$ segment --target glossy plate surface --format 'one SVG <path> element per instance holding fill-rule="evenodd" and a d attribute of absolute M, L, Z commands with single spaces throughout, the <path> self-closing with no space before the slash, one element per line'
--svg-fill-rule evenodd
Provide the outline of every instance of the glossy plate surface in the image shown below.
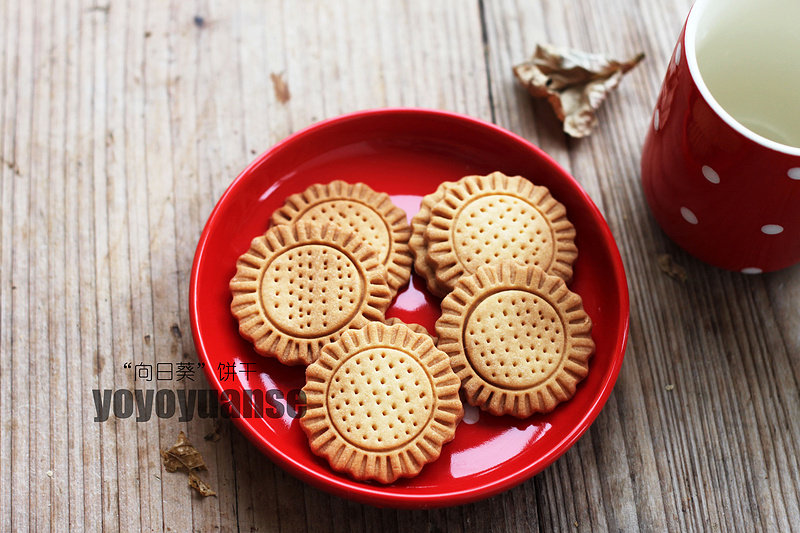
<path fill-rule="evenodd" d="M 311 184 L 339 179 L 366 183 L 376 190 L 387 192 L 410 217 L 416 213 L 422 196 L 435 190 L 441 181 L 455 180 L 467 174 L 485 174 L 497 170 L 513 175 L 520 174 L 546 187 L 566 206 L 568 216 L 576 227 L 579 256 L 570 288 L 581 296 L 594 324 L 593 337 L 598 350 L 590 361 L 590 374 L 578 387 L 575 397 L 549 414 L 523 420 L 489 415 L 470 408 L 457 430 L 455 440 L 444 446 L 440 459 L 424 468 L 419 476 L 386 486 L 353 480 L 330 469 L 326 461 L 313 455 L 298 422 L 287 409 L 279 418 L 238 417 L 233 420 L 246 435 L 275 462 L 299 478 L 338 495 L 381 506 L 428 507 L 463 504 L 501 492 L 537 474 L 567 450 L 582 435 L 598 414 L 614 386 L 624 354 L 629 318 L 627 283 L 618 250 L 608 227 L 597 208 L 573 178 L 536 147 L 517 136 L 480 120 L 438 111 L 411 109 L 387 109 L 361 112 L 318 123 L 290 137 L 263 154 L 236 178 L 214 209 L 201 236 L 195 256 L 191 279 L 190 310 L 195 343 L 210 384 L 219 391 L 278 389 L 285 395 L 304 384 L 304 368 L 283 366 L 273 359 L 260 357 L 238 333 L 238 324 L 229 311 L 231 298 L 228 288 L 238 256 L 247 250 L 253 237 L 267 230 L 270 214 L 291 194 L 302 191 Z M 440 313 L 439 300 L 426 293 L 424 282 L 415 274 L 393 303 L 387 315 L 418 323 L 431 330 Z M 235 376 L 219 373 L 220 364 L 234 364 Z"/>

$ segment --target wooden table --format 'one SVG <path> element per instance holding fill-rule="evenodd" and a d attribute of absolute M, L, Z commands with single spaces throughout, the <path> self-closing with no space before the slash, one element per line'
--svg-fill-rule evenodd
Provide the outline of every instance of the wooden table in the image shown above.
<path fill-rule="evenodd" d="M 665 237 L 646 208 L 639 179 L 640 149 L 665 68 L 690 0 L 375 1 L 82 1 L 3 0 L 0 4 L 0 237 L 0 524 L 3 531 L 83 530 L 313 531 L 370 529 L 390 531 L 613 530 L 787 530 L 800 524 L 800 312 L 800 267 L 751 278 L 714 269 L 685 254 Z M 353 110 L 386 106 L 418 106 L 451 110 L 493 121 L 542 147 L 573 173 L 604 213 L 619 244 L 630 284 L 631 330 L 626 359 L 613 395 L 588 433 L 549 469 L 507 493 L 472 505 L 431 511 L 381 510 L 343 500 L 305 485 L 276 467 L 234 428 L 222 423 L 220 441 L 204 440 L 214 423 L 207 419 L 96 422 L 91 389 L 134 388 L 133 373 L 124 363 L 197 361 L 190 333 L 187 292 L 194 249 L 207 215 L 230 181 L 255 156 L 300 127 Z M 642 50 L 648 59 L 630 74 L 600 112 L 601 126 L 588 140 L 568 140 L 547 105 L 533 102 L 514 81 L 510 66 L 528 57 L 538 42 L 550 42 L 629 57 Z M 164 472 L 158 451 L 171 445 L 182 428 L 201 451 L 210 469 L 204 476 L 219 495 L 201 500 L 187 487 L 186 476 Z M 659 255 L 668 254 L 689 274 L 685 283 L 669 277 L 658 268 Z"/>

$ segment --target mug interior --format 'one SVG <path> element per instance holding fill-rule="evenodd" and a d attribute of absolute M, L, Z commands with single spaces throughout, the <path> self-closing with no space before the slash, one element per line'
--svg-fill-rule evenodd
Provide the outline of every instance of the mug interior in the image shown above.
<path fill-rule="evenodd" d="M 685 33 L 685 48 L 689 69 L 702 95 L 718 115 L 737 131 L 756 142 L 777 151 L 800 156 L 800 43 L 800 0 L 697 0 L 688 18 Z"/>

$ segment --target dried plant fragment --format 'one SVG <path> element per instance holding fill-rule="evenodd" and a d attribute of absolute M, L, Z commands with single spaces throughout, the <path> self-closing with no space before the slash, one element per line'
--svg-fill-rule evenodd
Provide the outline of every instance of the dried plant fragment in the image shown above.
<path fill-rule="evenodd" d="M 671 255 L 667 254 L 663 254 L 658 256 L 658 265 L 661 270 L 670 277 L 685 283 L 688 278 L 686 271 L 683 267 L 675 263 Z"/>
<path fill-rule="evenodd" d="M 175 445 L 168 449 L 160 451 L 165 469 L 169 472 L 183 471 L 189 475 L 189 486 L 196 490 L 203 496 L 217 495 L 207 483 L 200 479 L 196 474 L 197 471 L 208 470 L 200 453 L 187 439 L 185 434 L 182 430 L 179 434 Z"/>
<path fill-rule="evenodd" d="M 623 75 L 639 63 L 645 56 L 641 53 L 628 61 L 622 62 L 609 59 L 603 55 L 550 45 L 537 45 L 534 55 L 527 61 L 513 67 L 514 74 L 534 97 L 547 99 L 562 122 L 564 132 L 573 137 L 584 137 L 590 134 L 597 122 L 596 111 L 608 95 L 619 83 Z"/>
<path fill-rule="evenodd" d="M 212 496 L 216 496 L 216 492 L 212 490 L 210 486 L 206 482 L 201 479 L 193 472 L 189 472 L 189 486 L 194 489 L 200 494 L 205 497 Z"/>
<path fill-rule="evenodd" d="M 270 76 L 273 86 L 274 93 L 276 98 L 279 103 L 284 104 L 290 100 L 291 96 L 287 82 L 283 79 L 283 74 L 270 73 Z"/>
<path fill-rule="evenodd" d="M 187 439 L 185 434 L 182 430 L 179 434 L 176 444 L 167 450 L 163 450 L 161 453 L 166 470 L 170 472 L 181 470 L 188 472 L 192 470 L 205 470 L 206 466 L 199 451 L 195 449 Z"/>

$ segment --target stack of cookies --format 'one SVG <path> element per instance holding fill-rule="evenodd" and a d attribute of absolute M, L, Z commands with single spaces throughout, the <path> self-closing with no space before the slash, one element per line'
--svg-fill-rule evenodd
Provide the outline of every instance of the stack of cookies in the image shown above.
<path fill-rule="evenodd" d="M 383 321 L 385 312 L 399 289 L 408 282 L 411 274 L 411 256 L 408 246 L 410 231 L 405 212 L 393 204 L 387 194 L 377 192 L 365 185 L 335 181 L 325 185 L 313 185 L 301 193 L 290 196 L 271 217 L 272 227 L 265 234 L 254 239 L 249 250 L 237 261 L 237 273 L 229 285 L 233 296 L 232 311 L 239 321 L 241 334 L 253 343 L 259 354 L 275 357 L 287 365 L 310 364 L 318 358 L 323 347 L 338 339 L 346 330 L 364 327 L 370 321 Z"/>
<path fill-rule="evenodd" d="M 524 417 L 548 411 L 573 396 L 577 383 L 588 373 L 588 360 L 594 351 L 590 320 L 579 297 L 567 288 L 578 251 L 574 243 L 575 229 L 566 217 L 566 209 L 546 189 L 523 178 L 495 172 L 487 176 L 470 176 L 444 184 L 424 199 L 409 228 L 404 211 L 393 205 L 389 197 L 366 186 L 336 181 L 293 195 L 271 216 L 272 227 L 240 257 L 230 287 L 233 297 L 231 308 L 239 323 L 239 329 L 261 355 L 271 356 L 288 365 L 306 365 L 307 412 L 300 422 L 315 454 L 326 458 L 333 468 L 359 479 L 387 483 L 419 473 L 424 465 L 438 458 L 443 445 L 453 439 L 463 413 L 459 390 L 466 401 L 492 414 Z M 385 312 L 396 294 L 410 279 L 412 262 L 432 293 L 442 298 L 442 313 L 433 336 L 421 326 L 385 318 Z"/>
<path fill-rule="evenodd" d="M 419 212 L 412 218 L 412 234 L 409 245 L 415 257 L 414 269 L 427 280 L 428 290 L 440 297 L 444 297 L 455 288 L 456 283 L 463 275 L 474 274 L 480 266 L 497 264 L 503 260 L 526 266 L 536 266 L 569 282 L 572 276 L 572 265 L 579 253 L 574 243 L 575 229 L 567 219 L 565 207 L 553 198 L 547 188 L 535 185 L 520 176 L 509 177 L 499 171 L 486 176 L 467 176 L 456 182 L 443 182 L 435 192 L 424 197 Z"/>
<path fill-rule="evenodd" d="M 578 253 L 574 227 L 567 218 L 565 207 L 552 196 L 546 187 L 536 185 L 521 177 L 495 172 L 486 176 L 467 176 L 456 182 L 445 182 L 433 193 L 423 198 L 420 210 L 412 219 L 412 234 L 409 245 L 415 257 L 414 269 L 425 278 L 429 291 L 443 298 L 441 318 L 436 322 L 437 346 L 450 357 L 452 367 L 461 380 L 466 401 L 493 414 L 527 417 L 535 413 L 549 412 L 559 403 L 573 397 L 577 383 L 588 373 L 588 360 L 594 351 L 590 319 L 583 309 L 580 297 L 567 288 Z"/>

